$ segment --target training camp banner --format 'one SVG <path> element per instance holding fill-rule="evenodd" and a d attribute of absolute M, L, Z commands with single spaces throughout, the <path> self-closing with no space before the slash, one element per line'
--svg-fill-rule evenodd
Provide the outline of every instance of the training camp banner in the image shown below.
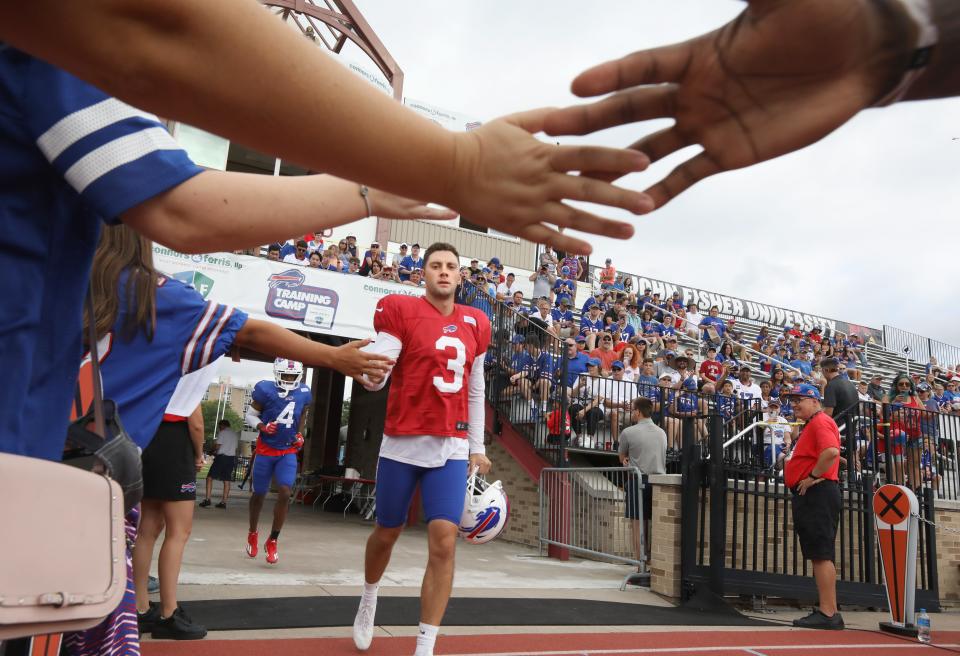
<path fill-rule="evenodd" d="M 647 287 L 654 293 L 660 293 L 662 300 L 671 297 L 674 292 L 679 291 L 685 306 L 695 302 L 704 314 L 712 306 L 717 306 L 721 315 L 766 323 L 781 327 L 791 325 L 797 320 L 805 331 L 817 326 L 832 333 L 837 331 L 849 335 L 857 334 L 867 342 L 871 337 L 874 343 L 884 344 L 883 331 L 878 329 L 760 303 L 697 288 L 618 271 L 618 275 L 632 278 L 633 291 L 640 296 Z M 598 281 L 601 267 L 591 266 L 591 280 Z"/>
<path fill-rule="evenodd" d="M 422 296 L 426 291 L 411 286 L 267 260 L 263 258 L 225 253 L 188 255 L 154 244 L 153 251 L 155 267 L 160 271 L 197 289 L 205 298 L 240 309 L 254 318 L 270 321 L 289 329 L 361 339 L 375 336 L 372 323 L 376 305 L 383 296 L 390 294 Z"/>

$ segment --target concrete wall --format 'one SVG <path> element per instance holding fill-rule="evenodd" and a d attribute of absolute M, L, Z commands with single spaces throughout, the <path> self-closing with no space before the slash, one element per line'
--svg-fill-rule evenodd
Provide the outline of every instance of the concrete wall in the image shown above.
<path fill-rule="evenodd" d="M 942 605 L 954 607 L 960 606 L 960 501 L 938 501 L 935 503 L 937 530 L 937 561 L 940 597 Z"/>

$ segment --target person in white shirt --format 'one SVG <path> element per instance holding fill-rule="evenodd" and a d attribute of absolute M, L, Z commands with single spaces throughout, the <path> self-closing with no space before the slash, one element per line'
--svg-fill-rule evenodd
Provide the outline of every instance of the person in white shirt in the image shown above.
<path fill-rule="evenodd" d="M 734 391 L 737 397 L 745 401 L 762 398 L 762 391 L 759 385 L 752 379 L 750 366 L 744 365 L 739 368 L 738 378 L 732 380 Z M 725 369 L 720 382 L 727 376 L 728 370 Z"/>
<path fill-rule="evenodd" d="M 282 261 L 286 263 L 294 264 L 304 266 L 309 266 L 310 264 L 308 252 L 308 245 L 306 241 L 302 239 L 296 241 L 294 253 L 291 253 L 285 256 Z"/>
<path fill-rule="evenodd" d="M 782 462 L 792 443 L 792 431 L 789 422 L 780 415 L 780 403 L 777 398 L 769 399 L 767 411 L 764 415 L 764 422 L 768 423 L 764 430 L 764 461 L 768 467 L 778 466 Z"/>
<path fill-rule="evenodd" d="M 498 285 L 496 289 L 496 298 L 500 301 L 504 301 L 510 298 L 519 289 L 515 281 L 515 275 L 509 272 L 506 276 L 506 280 Z"/>
<path fill-rule="evenodd" d="M 688 335 L 693 338 L 699 340 L 700 337 L 699 326 L 704 317 L 700 313 L 696 303 L 689 303 L 684 319 L 686 320 L 685 329 Z"/>
<path fill-rule="evenodd" d="M 216 444 L 217 450 L 213 463 L 208 472 L 206 480 L 206 497 L 200 502 L 199 507 L 209 507 L 211 503 L 213 481 L 218 480 L 223 482 L 222 500 L 216 504 L 217 508 L 225 509 L 229 494 L 235 466 L 239 440 L 238 434 L 232 429 L 228 420 L 224 419 L 219 422 L 219 431 L 216 437 Z"/>
<path fill-rule="evenodd" d="M 408 254 L 408 246 L 405 242 L 399 246 L 399 253 L 393 255 L 391 261 L 391 265 L 395 267 L 399 271 L 402 267 L 401 268 L 402 261 Z"/>

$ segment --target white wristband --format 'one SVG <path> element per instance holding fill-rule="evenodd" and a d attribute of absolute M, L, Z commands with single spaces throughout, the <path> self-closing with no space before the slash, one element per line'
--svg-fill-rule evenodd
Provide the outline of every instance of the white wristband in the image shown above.
<path fill-rule="evenodd" d="M 918 30 L 917 39 L 907 70 L 896 87 L 874 104 L 875 107 L 886 106 L 901 100 L 906 94 L 912 84 L 923 72 L 930 59 L 934 47 L 938 41 L 939 35 L 938 29 L 933 19 L 933 8 L 930 0 L 899 0 L 910 17 L 916 25 Z"/>

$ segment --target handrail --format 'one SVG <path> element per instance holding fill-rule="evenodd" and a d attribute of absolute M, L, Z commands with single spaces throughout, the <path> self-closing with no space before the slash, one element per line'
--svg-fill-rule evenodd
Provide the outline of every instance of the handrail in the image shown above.
<path fill-rule="evenodd" d="M 784 425 L 794 426 L 803 424 L 803 422 L 787 422 L 786 424 L 774 422 L 756 421 L 723 443 L 723 449 L 727 448 L 732 444 L 757 427 L 763 426 Z"/>

